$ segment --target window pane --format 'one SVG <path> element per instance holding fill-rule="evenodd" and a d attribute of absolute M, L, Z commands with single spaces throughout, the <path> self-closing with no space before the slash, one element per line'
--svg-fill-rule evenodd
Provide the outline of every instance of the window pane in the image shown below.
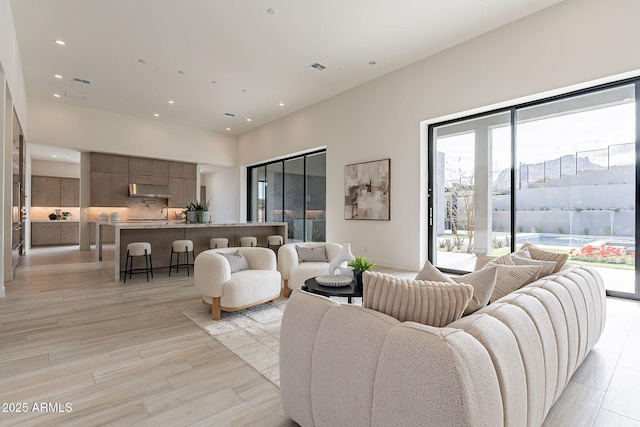
<path fill-rule="evenodd" d="M 288 224 L 288 236 L 289 242 L 304 241 L 304 235 L 305 192 L 304 177 L 304 158 L 291 159 L 284 162 L 284 200 L 285 220 Z"/>
<path fill-rule="evenodd" d="M 306 161 L 306 241 L 326 241 L 326 236 L 325 218 L 326 214 L 326 153 L 320 153 L 307 156 Z"/>
<path fill-rule="evenodd" d="M 516 242 L 518 246 L 525 242 L 530 242 L 556 252 L 571 253 L 571 263 L 584 263 L 596 267 L 602 275 L 607 290 L 635 293 L 635 204 L 636 184 L 635 161 L 635 119 L 634 86 L 628 85 L 517 110 L 517 152 L 518 156 Z"/>
<path fill-rule="evenodd" d="M 264 218 L 265 194 L 264 190 L 266 182 L 265 179 L 265 167 L 255 167 L 250 170 L 251 189 L 250 196 L 250 203 L 251 209 L 249 213 L 249 221 L 260 222 L 264 222 Z"/>
<path fill-rule="evenodd" d="M 434 136 L 436 155 L 436 188 L 434 202 L 434 231 L 437 235 L 435 265 L 441 268 L 465 271 L 473 271 L 475 264 L 475 253 L 488 254 L 494 251 L 494 239 L 498 239 L 504 246 L 508 241 L 508 234 L 510 227 L 509 196 L 511 162 L 510 145 L 510 112 L 505 112 L 437 127 Z M 499 214 L 492 209 L 493 201 L 504 209 Z"/>
<path fill-rule="evenodd" d="M 266 167 L 266 192 L 267 196 L 266 211 L 267 222 L 279 222 L 283 221 L 283 187 L 282 183 L 283 177 L 283 165 L 281 161 L 276 163 L 268 164 Z"/>

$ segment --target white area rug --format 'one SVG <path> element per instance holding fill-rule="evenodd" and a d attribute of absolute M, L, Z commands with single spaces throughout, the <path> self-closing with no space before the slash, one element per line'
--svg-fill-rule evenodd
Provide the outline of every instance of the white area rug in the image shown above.
<path fill-rule="evenodd" d="M 280 297 L 273 302 L 262 304 L 258 306 L 236 312 L 222 312 L 222 317 L 220 321 L 211 321 L 211 309 L 203 305 L 182 312 L 186 316 L 217 340 L 236 354 L 251 366 L 279 387 L 279 348 L 280 328 L 282 316 L 287 299 Z"/>

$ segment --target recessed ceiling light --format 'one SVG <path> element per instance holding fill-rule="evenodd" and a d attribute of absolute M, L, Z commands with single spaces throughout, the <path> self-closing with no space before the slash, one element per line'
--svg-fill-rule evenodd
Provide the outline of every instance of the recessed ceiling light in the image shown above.
<path fill-rule="evenodd" d="M 57 158 L 57 155 L 51 155 L 52 158 Z"/>
<path fill-rule="evenodd" d="M 62 79 L 62 75 L 60 74 L 54 74 L 54 77 L 58 79 Z"/>
<path fill-rule="evenodd" d="M 376 65 L 376 61 L 372 61 L 374 60 L 370 61 L 367 63 L 370 65 Z"/>
<path fill-rule="evenodd" d="M 56 93 L 55 92 L 53 96 L 57 98 L 60 98 L 61 95 Z"/>
<path fill-rule="evenodd" d="M 169 100 L 168 103 L 170 104 L 174 104 L 174 101 L 173 100 Z"/>
<path fill-rule="evenodd" d="M 159 117 L 159 114 L 158 113 L 154 113 L 155 118 L 156 117 Z"/>
<path fill-rule="evenodd" d="M 56 40 L 56 44 L 63 46 L 67 45 L 66 44 L 63 40 Z"/>
<path fill-rule="evenodd" d="M 253 120 L 251 118 L 247 118 L 246 120 L 247 122 L 251 122 Z"/>
<path fill-rule="evenodd" d="M 269 8 L 268 10 L 267 8 L 267 13 L 271 15 L 273 15 L 277 14 L 277 9 L 273 8 Z"/>
<path fill-rule="evenodd" d="M 280 104 L 279 102 L 279 106 L 284 106 L 285 104 L 281 102 Z"/>
<path fill-rule="evenodd" d="M 230 131 L 232 129 L 230 128 L 226 128 L 227 131 Z"/>

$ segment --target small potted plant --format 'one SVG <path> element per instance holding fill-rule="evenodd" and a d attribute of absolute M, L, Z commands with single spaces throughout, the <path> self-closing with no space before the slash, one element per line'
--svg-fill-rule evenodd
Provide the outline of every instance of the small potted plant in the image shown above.
<path fill-rule="evenodd" d="M 210 204 L 210 200 L 208 201 L 203 201 L 189 202 L 186 207 L 185 211 L 187 216 L 187 221 L 191 223 L 208 223 L 210 219 L 210 214 L 209 210 Z"/>
<path fill-rule="evenodd" d="M 189 223 L 195 223 L 196 221 L 196 211 L 195 204 L 192 202 L 188 202 L 185 208 L 184 212 L 186 215 L 186 221 Z"/>
<path fill-rule="evenodd" d="M 366 258 L 362 256 L 358 256 L 353 260 L 348 262 L 348 266 L 353 268 L 353 273 L 356 280 L 356 286 L 361 289 L 363 285 L 362 279 L 362 275 L 364 272 L 369 270 L 375 266 L 375 264 L 368 262 Z"/>

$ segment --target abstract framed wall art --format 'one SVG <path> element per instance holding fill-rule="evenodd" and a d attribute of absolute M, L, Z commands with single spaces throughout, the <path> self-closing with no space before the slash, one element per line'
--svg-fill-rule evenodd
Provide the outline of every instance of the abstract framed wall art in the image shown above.
<path fill-rule="evenodd" d="M 346 165 L 344 175 L 345 205 L 344 214 L 346 220 L 390 220 L 390 158 L 369 162 Z"/>

